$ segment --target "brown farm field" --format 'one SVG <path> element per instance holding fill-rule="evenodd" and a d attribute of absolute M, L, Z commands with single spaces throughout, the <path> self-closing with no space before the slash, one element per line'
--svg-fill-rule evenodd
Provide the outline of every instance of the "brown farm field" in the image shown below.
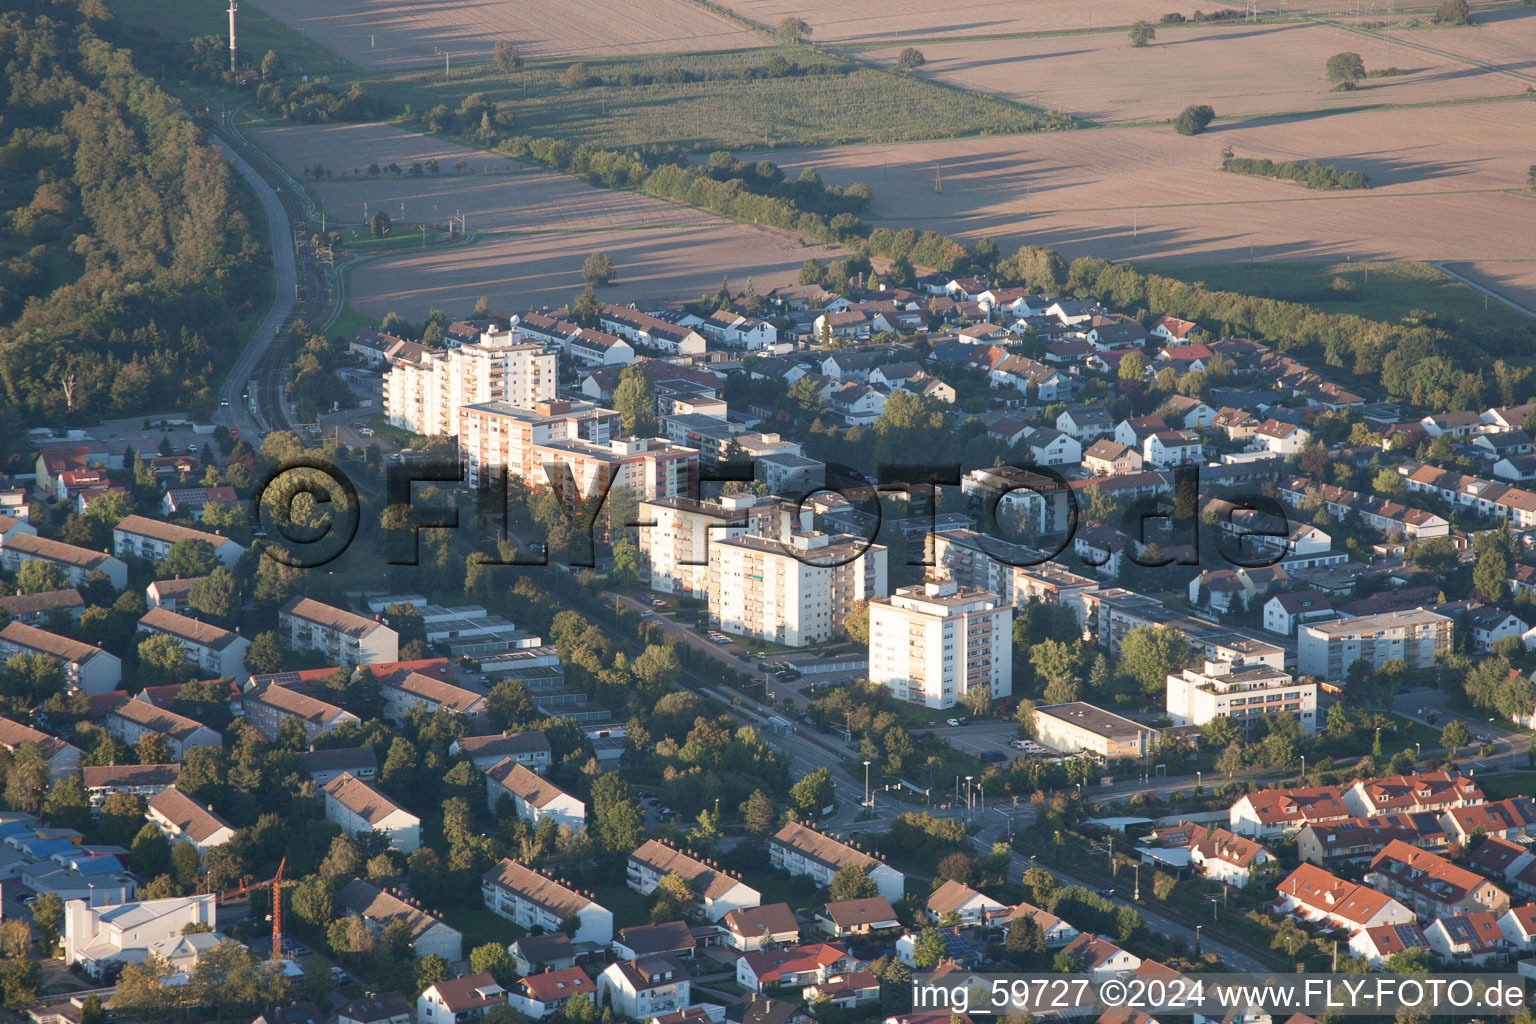
<path fill-rule="evenodd" d="M 580 271 L 584 259 L 592 252 L 608 252 L 618 268 L 618 279 L 598 292 L 601 298 L 622 303 L 693 298 L 716 289 L 725 275 L 736 290 L 750 277 L 759 293 L 795 281 L 801 263 L 807 258 L 830 259 L 839 254 L 833 247 L 805 243 L 783 232 L 720 221 L 712 225 L 587 233 L 551 232 L 494 235 L 463 249 L 370 261 L 351 271 L 348 292 L 351 307 L 374 318 L 393 310 L 417 318 L 430 308 L 467 309 L 481 296 L 489 297 L 493 306 L 509 311 L 565 304 L 583 287 Z"/>
<path fill-rule="evenodd" d="M 1134 49 L 1121 32 L 927 44 L 923 48 L 927 61 L 920 74 L 941 82 L 1107 123 L 1167 120 L 1191 103 L 1208 103 L 1222 116 L 1423 103 L 1519 94 L 1530 82 L 1436 54 L 1397 45 L 1393 59 L 1404 75 L 1368 80 L 1353 92 L 1333 92 L 1324 74 L 1324 64 L 1335 52 L 1360 51 L 1369 69 L 1385 65 L 1388 43 L 1316 21 L 1277 24 L 1205 26 L 1160 26 L 1153 45 Z M 860 56 L 893 64 L 900 50 L 894 47 L 863 51 Z"/>
<path fill-rule="evenodd" d="M 1403 54 L 1406 47 L 1423 46 L 1473 60 L 1493 64 L 1527 76 L 1536 83 L 1536 7 L 1522 6 L 1493 11 L 1477 12 L 1471 25 L 1460 27 L 1428 27 L 1394 30 L 1389 35 L 1404 45 L 1397 48 L 1397 54 Z"/>
<path fill-rule="evenodd" d="M 1069 32 L 1127 26 L 1140 19 L 1155 23 L 1166 13 L 1175 12 L 1191 16 L 1195 10 L 1246 9 L 1240 0 L 1192 3 L 1175 0 L 978 0 L 945 6 L 939 11 L 920 0 L 900 0 L 879 4 L 849 0 L 717 0 L 725 7 L 770 29 L 789 16 L 802 18 L 813 30 L 811 41 L 820 44 L 880 43 L 922 45 L 937 39 Z M 1264 10 L 1315 15 L 1351 15 L 1355 9 L 1354 0 L 1279 0 L 1261 5 Z M 1383 0 L 1365 0 L 1365 14 L 1375 17 L 1386 10 Z M 1415 6 L 1414 0 L 1397 0 L 1397 10 Z M 1474 7 L 1503 0 L 1473 0 Z"/>
<path fill-rule="evenodd" d="M 369 212 L 381 210 L 407 223 L 442 223 L 462 212 L 467 230 L 478 232 L 555 230 L 582 231 L 643 228 L 685 224 L 718 223 L 716 216 L 645 195 L 595 188 L 575 178 L 518 164 L 501 157 L 380 123 L 259 128 L 248 131 L 251 138 L 298 172 L 320 162 L 332 175 L 311 187 L 333 220 L 364 222 L 364 202 Z M 383 168 L 393 163 L 407 170 L 403 175 L 367 175 L 367 167 L 376 160 Z M 426 165 L 431 158 L 439 161 L 439 173 L 409 174 L 412 165 Z"/>
<path fill-rule="evenodd" d="M 646 53 L 747 48 L 766 44 L 767 39 L 687 0 L 539 0 L 324 0 L 251 0 L 257 7 L 360 66 L 374 71 L 443 62 L 442 50 L 461 61 L 490 61 L 496 41 L 509 42 L 530 58 L 580 57 L 616 53 Z"/>
<path fill-rule="evenodd" d="M 1375 111 L 1247 122 L 1183 139 L 1164 127 L 1134 127 L 1034 136 L 774 153 L 788 174 L 813 165 L 830 184 L 867 180 L 875 190 L 868 220 L 894 228 L 932 229 L 971 241 L 990 235 L 1006 246 L 1028 243 L 1055 245 L 1071 256 L 1096 255 L 1117 259 L 1207 261 L 1254 259 L 1311 260 L 1529 260 L 1529 239 L 1536 236 L 1536 195 L 1523 188 L 1530 155 L 1523 141 L 1536 134 L 1536 103 L 1517 100 L 1466 106 Z M 1357 192 L 1316 192 L 1294 184 L 1231 175 L 1217 170 L 1221 150 L 1229 145 L 1241 156 L 1320 160 L 1366 173 L 1376 187 Z"/>

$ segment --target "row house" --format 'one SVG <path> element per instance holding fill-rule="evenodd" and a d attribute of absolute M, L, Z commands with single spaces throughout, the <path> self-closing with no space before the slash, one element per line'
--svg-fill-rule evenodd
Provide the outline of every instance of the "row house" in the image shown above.
<path fill-rule="evenodd" d="M 237 633 L 161 607 L 150 609 L 138 620 L 138 632 L 171 637 L 181 648 L 184 662 L 197 668 L 204 677 L 242 679 L 248 675 L 243 661 L 251 641 Z"/>
<path fill-rule="evenodd" d="M 1484 802 L 1448 809 L 1440 816 L 1449 832 L 1453 834 L 1458 842 L 1468 844 L 1475 835 L 1520 842 L 1536 835 L 1536 801 L 1529 797 L 1522 796 L 1489 802 Z"/>
<path fill-rule="evenodd" d="M 274 742 L 280 739 L 287 720 L 296 720 L 302 729 L 306 742 L 312 745 L 318 737 L 332 732 L 344 724 L 361 725 L 361 719 L 351 712 L 309 695 L 282 685 L 270 679 L 250 683 L 243 693 L 241 703 L 245 720 L 265 738 Z"/>
<path fill-rule="evenodd" d="M 598 315 L 599 325 L 603 330 L 625 339 L 630 342 L 671 355 L 695 356 L 704 354 L 708 345 L 705 336 L 692 328 L 683 326 L 631 307 L 622 307 L 607 303 Z"/>
<path fill-rule="evenodd" d="M 186 542 L 200 542 L 208 544 L 217 558 L 228 568 L 232 568 L 244 553 L 245 548 L 225 536 L 135 515 L 129 515 L 120 520 L 113 530 L 113 552 L 118 558 L 136 557 L 155 562 L 163 560 L 175 544 Z"/>
<path fill-rule="evenodd" d="M 1509 901 L 1508 895 L 1503 889 L 1474 872 L 1453 863 L 1441 855 L 1394 840 L 1374 857 L 1365 878 L 1368 884 L 1402 901 L 1422 919 L 1428 920 L 1442 916 L 1487 910 Z"/>
<path fill-rule="evenodd" d="M 1480 965 L 1496 958 L 1507 956 L 1515 945 L 1502 929 L 1499 919 L 1491 912 L 1482 911 L 1440 917 L 1428 925 L 1424 931 L 1430 947 L 1444 963 L 1458 965 Z"/>
<path fill-rule="evenodd" d="M 325 819 L 339 825 L 345 834 L 353 837 L 373 832 L 384 836 L 392 849 L 408 855 L 420 847 L 420 819 L 406 810 L 371 785 L 344 772 L 320 790 Z"/>
<path fill-rule="evenodd" d="M 494 810 L 503 798 L 510 799 L 518 816 L 536 826 L 548 818 L 557 825 L 579 830 L 586 826 L 585 807 L 583 802 L 508 756 L 486 771 L 488 805 Z"/>
<path fill-rule="evenodd" d="M 1277 885 L 1274 907 L 1278 913 L 1329 927 L 1356 931 L 1380 926 L 1414 923 L 1414 913 L 1383 892 L 1344 880 L 1315 865 L 1303 863 Z"/>
<path fill-rule="evenodd" d="M 121 559 L 109 554 L 26 533 L 17 528 L 0 534 L 0 568 L 12 574 L 16 574 L 25 563 L 33 561 L 45 562 L 57 568 L 71 587 L 79 587 L 87 584 L 98 571 L 105 576 L 115 590 L 120 591 L 127 587 L 127 565 Z"/>
<path fill-rule="evenodd" d="M 1297 834 L 1297 852 L 1301 860 L 1324 867 L 1339 863 L 1359 864 L 1371 860 L 1388 844 L 1397 841 L 1435 852 L 1442 852 L 1448 848 L 1452 837 L 1434 812 L 1397 813 L 1306 824 Z"/>
<path fill-rule="evenodd" d="M 697 911 L 710 922 L 717 922 L 731 910 L 759 906 L 762 902 L 760 893 L 712 862 L 702 861 L 659 840 L 648 840 L 630 855 L 627 862 L 626 879 L 628 886 L 643 895 L 653 893 L 659 880 L 667 874 L 678 874 L 690 883 Z"/>
<path fill-rule="evenodd" d="M 1390 957 L 1402 953 L 1431 952 L 1429 941 L 1417 923 L 1379 925 L 1358 930 L 1350 934 L 1348 947 L 1351 955 L 1364 959 L 1372 966 L 1380 969 Z"/>
<path fill-rule="evenodd" d="M 1297 831 L 1311 824 L 1345 821 L 1353 817 L 1336 786 L 1262 790 L 1241 797 L 1229 807 L 1229 828 L 1237 835 L 1258 838 L 1271 838 Z"/>
<path fill-rule="evenodd" d="M 482 898 L 487 909 L 527 930 L 542 929 L 545 933 L 559 932 L 567 921 L 575 920 L 573 941 L 606 945 L 614 939 L 613 913 L 594 901 L 589 893 L 582 892 L 515 860 L 504 859 L 484 873 L 481 880 Z"/>
<path fill-rule="evenodd" d="M 1485 803 L 1484 793 L 1471 777 L 1461 775 L 1455 771 L 1427 772 L 1357 781 L 1342 793 L 1342 799 L 1357 816 L 1368 817 L 1392 813 L 1441 812 Z"/>
<path fill-rule="evenodd" d="M 904 892 L 905 878 L 903 874 L 865 851 L 802 824 L 792 822 L 780 829 L 769 842 L 769 855 L 773 866 L 795 875 L 808 875 L 818 886 L 827 887 L 840 869 L 853 866 L 863 869 L 877 888 L 880 895 L 893 902 L 901 899 Z"/>
<path fill-rule="evenodd" d="M 317 651 L 330 662 L 347 667 L 398 661 L 398 633 L 383 623 L 306 597 L 295 596 L 282 606 L 278 613 L 279 636 L 288 648 L 295 651 Z"/>
<path fill-rule="evenodd" d="M 17 621 L 11 621 L 0 630 L 0 665 L 14 655 L 36 655 L 60 666 L 66 685 L 91 697 L 116 690 L 122 679 L 121 660 L 114 655 L 89 644 Z"/>
<path fill-rule="evenodd" d="M 223 739 L 220 733 L 188 717 L 137 698 L 131 698 L 120 691 L 114 694 L 105 694 L 100 696 L 101 723 L 107 732 L 131 746 L 147 735 L 158 735 L 165 739 L 174 758 L 179 761 L 184 759 L 187 751 L 196 747 L 222 747 Z"/>

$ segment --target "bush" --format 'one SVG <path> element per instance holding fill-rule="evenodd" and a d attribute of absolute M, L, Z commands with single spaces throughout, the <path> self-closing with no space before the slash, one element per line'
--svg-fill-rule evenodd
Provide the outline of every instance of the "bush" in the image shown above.
<path fill-rule="evenodd" d="M 1201 104 L 1187 106 L 1174 121 L 1175 130 L 1182 135 L 1191 136 L 1201 133 L 1211 122 L 1215 116 L 1213 108 L 1208 105 Z"/>
<path fill-rule="evenodd" d="M 615 266 L 611 257 L 604 253 L 593 253 L 588 256 L 584 263 L 582 273 L 584 280 L 595 285 L 605 285 L 611 282 L 615 275 Z"/>
<path fill-rule="evenodd" d="M 1129 35 L 1133 47 L 1145 47 L 1155 39 L 1155 30 L 1146 20 L 1138 20 L 1131 27 Z"/>
<path fill-rule="evenodd" d="M 1228 172 L 1297 182 L 1310 189 L 1323 190 L 1353 190 L 1369 188 L 1367 177 L 1359 171 L 1348 171 L 1313 160 L 1303 161 L 1290 161 L 1277 164 L 1267 158 L 1238 158 L 1226 151 L 1220 168 Z"/>
<path fill-rule="evenodd" d="M 1182 24 L 1187 22 L 1186 17 L 1180 13 L 1175 12 L 1164 14 L 1159 20 L 1159 24 Z"/>

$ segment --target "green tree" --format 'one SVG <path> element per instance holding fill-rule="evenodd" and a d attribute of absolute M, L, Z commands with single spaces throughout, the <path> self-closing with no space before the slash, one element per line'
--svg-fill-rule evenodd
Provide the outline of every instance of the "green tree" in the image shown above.
<path fill-rule="evenodd" d="M 471 974 L 489 973 L 502 985 L 510 985 L 517 977 L 516 965 L 503 943 L 497 942 L 489 942 L 476 947 L 470 951 L 469 968 Z"/>
<path fill-rule="evenodd" d="M 1478 558 L 1473 575 L 1473 588 L 1478 598 L 1487 603 L 1495 603 L 1502 599 L 1507 588 L 1510 570 L 1508 561 L 1502 549 L 1489 545 Z"/>
<path fill-rule="evenodd" d="M 1216 115 L 1211 105 L 1195 104 L 1185 108 L 1174 121 L 1174 126 L 1177 133 L 1183 135 L 1190 136 L 1200 134 L 1211 122 Z"/>
<path fill-rule="evenodd" d="M 1471 13 L 1468 0 L 1442 0 L 1436 9 L 1435 21 L 1440 24 L 1456 26 L 1469 24 L 1471 17 Z"/>
<path fill-rule="evenodd" d="M 222 564 L 213 569 L 209 575 L 193 584 L 188 593 L 188 603 L 195 610 L 215 619 L 227 621 L 232 617 L 238 605 L 238 588 L 233 574 Z"/>
<path fill-rule="evenodd" d="M 63 929 L 64 917 L 64 903 L 56 892 L 44 892 L 39 895 L 32 908 L 33 931 L 40 949 L 51 952 L 56 946 Z"/>
<path fill-rule="evenodd" d="M 1167 676 L 1180 671 L 1190 663 L 1191 657 L 1188 638 L 1176 627 L 1166 625 L 1154 627 L 1136 627 L 1125 636 L 1121 646 L 1121 665 L 1125 673 L 1137 681 L 1147 693 L 1162 692 L 1166 686 Z"/>
<path fill-rule="evenodd" d="M 40 560 L 28 560 L 19 565 L 15 578 L 17 588 L 24 594 L 43 593 L 63 589 L 67 584 L 66 578 L 60 569 L 53 563 Z"/>
<path fill-rule="evenodd" d="M 850 604 L 844 619 L 844 628 L 850 639 L 862 646 L 867 646 L 869 642 L 869 611 L 868 602 L 863 599 L 858 599 Z"/>
<path fill-rule="evenodd" d="M 652 384 L 648 376 L 638 366 L 629 366 L 622 371 L 614 388 L 611 406 L 621 417 L 620 427 L 625 435 L 650 436 L 655 430 L 656 401 Z"/>
<path fill-rule="evenodd" d="M 145 824 L 135 837 L 131 845 L 129 862 L 134 872 L 142 878 L 154 878 L 167 872 L 171 865 L 171 855 L 170 844 L 158 827 L 152 824 Z"/>
<path fill-rule="evenodd" d="M 838 869 L 829 886 L 829 896 L 831 900 L 838 901 L 868 898 L 880 895 L 878 887 L 861 865 L 850 864 Z"/>
<path fill-rule="evenodd" d="M 789 16 L 782 19 L 777 26 L 776 33 L 777 40 L 782 44 L 794 44 L 799 43 L 812 35 L 812 29 L 805 21 L 798 17 Z"/>
<path fill-rule="evenodd" d="M 495 45 L 494 51 L 496 64 L 503 74 L 509 76 L 522 68 L 523 59 L 519 51 L 514 47 L 506 42 L 498 41 Z"/>
<path fill-rule="evenodd" d="M 569 90 L 584 89 L 594 84 L 594 78 L 589 68 L 583 63 L 578 62 L 570 64 L 559 78 L 559 82 L 562 87 Z"/>
<path fill-rule="evenodd" d="M 391 233 L 391 221 L 387 212 L 381 209 L 373 214 L 369 221 L 370 236 L 374 238 L 385 238 Z"/>
<path fill-rule="evenodd" d="M 1454 719 L 1446 724 L 1442 731 L 1441 738 L 1442 745 L 1448 749 L 1452 757 L 1456 756 L 1458 750 L 1467 745 L 1470 739 L 1468 729 L 1464 722 L 1458 719 Z"/>
<path fill-rule="evenodd" d="M 275 50 L 269 49 L 262 59 L 260 69 L 261 78 L 266 81 L 272 81 L 281 76 L 283 63 L 281 58 Z"/>
<path fill-rule="evenodd" d="M 1135 382 L 1140 382 L 1145 378 L 1146 370 L 1146 360 L 1139 352 L 1131 352 L 1124 356 L 1120 362 L 1117 375 L 1120 380 Z"/>
<path fill-rule="evenodd" d="M 1333 55 L 1326 61 L 1325 72 L 1329 81 L 1341 84 L 1353 84 L 1364 78 L 1366 74 L 1363 58 L 1358 52 L 1342 52 Z"/>
<path fill-rule="evenodd" d="M 283 653 L 275 632 L 269 630 L 258 634 L 253 638 L 244 658 L 244 663 L 247 669 L 256 674 L 276 672 L 282 669 Z"/>
<path fill-rule="evenodd" d="M 83 831 L 90 827 L 90 801 L 80 775 L 68 774 L 55 781 L 43 804 L 43 816 L 52 826 Z"/>
<path fill-rule="evenodd" d="M 1144 20 L 1137 20 L 1130 28 L 1129 36 L 1132 46 L 1136 48 L 1143 48 L 1155 39 L 1155 30 L 1151 24 Z"/>
<path fill-rule="evenodd" d="M 774 830 L 775 807 L 772 800 L 758 788 L 740 807 L 744 825 L 749 835 L 756 837 L 761 837 L 771 834 Z"/>
<path fill-rule="evenodd" d="M 790 789 L 789 798 L 791 805 L 805 817 L 819 817 L 824 807 L 832 805 L 834 798 L 834 786 L 830 771 L 824 766 L 819 766 L 801 779 Z"/>
<path fill-rule="evenodd" d="M 603 286 L 608 284 L 614 279 L 616 270 L 613 259 L 607 253 L 592 253 L 587 256 L 583 264 L 582 273 L 582 278 L 590 284 L 597 286 Z"/>
<path fill-rule="evenodd" d="M 926 59 L 922 51 L 914 47 L 906 47 L 900 53 L 896 62 L 897 69 L 904 72 L 909 72 L 926 64 Z"/>
<path fill-rule="evenodd" d="M 168 549 L 165 557 L 158 563 L 157 571 L 162 577 L 189 578 L 207 576 L 220 562 L 211 543 L 200 539 L 187 539 L 176 542 Z"/>
<path fill-rule="evenodd" d="M 188 681 L 195 673 L 186 661 L 183 643 L 168 634 L 155 633 L 140 641 L 137 648 L 141 678 L 146 682 L 164 684 Z"/>
<path fill-rule="evenodd" d="M 924 928 L 913 943 L 912 960 L 917 967 L 926 969 L 935 965 L 944 955 L 946 948 L 943 936 L 937 928 Z"/>

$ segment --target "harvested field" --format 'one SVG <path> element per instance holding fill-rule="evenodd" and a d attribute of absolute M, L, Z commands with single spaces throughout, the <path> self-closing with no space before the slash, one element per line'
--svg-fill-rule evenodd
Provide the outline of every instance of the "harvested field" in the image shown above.
<path fill-rule="evenodd" d="M 1157 40 L 1146 48 L 1133 48 L 1121 33 L 929 44 L 922 49 L 928 61 L 920 75 L 953 85 L 1108 123 L 1166 120 L 1191 103 L 1209 103 L 1222 116 L 1420 103 L 1523 93 L 1529 83 L 1491 70 L 1472 68 L 1455 59 L 1397 45 L 1394 60 L 1404 75 L 1365 81 L 1355 92 L 1333 92 L 1323 72 L 1326 59 L 1349 49 L 1361 52 L 1370 68 L 1385 64 L 1387 44 L 1337 27 L 1309 21 L 1280 24 L 1208 26 L 1159 26 Z M 899 48 L 864 51 L 861 56 L 893 64 Z M 1503 29 L 1491 27 L 1477 34 L 1497 33 Z"/>
<path fill-rule="evenodd" d="M 353 222 L 365 221 L 363 204 L 409 223 L 441 223 L 462 212 L 467 230 L 478 232 L 548 230 L 587 231 L 719 222 L 716 216 L 644 195 L 596 188 L 572 177 L 520 165 L 497 156 L 382 124 L 283 127 L 252 129 L 248 135 L 298 173 L 320 162 L 333 175 L 312 187 L 332 219 Z M 371 177 L 365 170 L 376 160 L 384 168 L 393 163 L 407 171 L 399 177 L 386 173 Z M 438 175 L 424 169 L 431 158 L 440 162 Z M 421 175 L 408 172 L 413 165 L 422 165 Z"/>
<path fill-rule="evenodd" d="M 1396 49 L 1397 54 L 1414 53 L 1411 47 L 1423 46 L 1476 61 L 1492 64 L 1530 77 L 1531 82 L 1536 83 L 1536 7 L 1519 7 L 1476 14 L 1472 25 L 1461 27 L 1430 27 L 1392 31 L 1390 35 L 1401 44 Z M 1378 49 L 1386 44 L 1377 42 Z"/>
<path fill-rule="evenodd" d="M 441 50 L 464 62 L 491 60 L 495 42 L 507 41 L 529 58 L 579 57 L 617 52 L 642 53 L 734 49 L 765 45 L 765 38 L 686 0 L 641 0 L 636 4 L 611 0 L 543 0 L 539 3 L 484 0 L 328 0 L 321 5 L 308 0 L 251 0 L 258 7 L 364 68 L 384 69 L 443 62 Z"/>
<path fill-rule="evenodd" d="M 356 268 L 350 276 L 349 299 L 352 308 L 376 318 L 392 310 L 419 318 L 428 308 L 467 309 L 480 296 L 489 296 L 492 306 L 512 310 L 566 304 L 584 285 L 579 271 L 588 253 L 608 252 L 619 270 L 615 282 L 599 291 L 601 298 L 624 302 L 686 299 L 715 291 L 724 275 L 738 289 L 750 275 L 758 293 L 795 281 L 801 263 L 807 258 L 830 259 L 839 254 L 832 246 L 805 245 L 783 232 L 721 222 L 711 226 L 572 234 L 567 232 L 494 236 L 465 249 L 372 261 Z"/>
<path fill-rule="evenodd" d="M 774 154 L 790 175 L 813 164 L 832 185 L 864 179 L 875 189 L 869 219 L 893 228 L 931 229 L 971 240 L 990 235 L 1007 247 L 1027 242 L 1059 246 L 1068 255 L 1097 255 L 1120 259 L 1230 260 L 1251 258 L 1300 260 L 1383 259 L 1426 260 L 1529 259 L 1529 239 L 1536 236 L 1536 196 L 1522 189 L 1530 159 L 1523 141 L 1536 131 L 1536 103 L 1512 101 L 1456 107 L 1381 111 L 1243 123 L 1184 140 L 1165 128 L 1142 127 L 1009 138 Z M 1216 170 L 1223 146 L 1244 156 L 1318 160 L 1365 172 L 1376 187 L 1362 192 L 1319 193 L 1293 184 L 1233 176 Z M 942 193 L 934 191 L 935 171 L 942 172 Z"/>
<path fill-rule="evenodd" d="M 1172 0 L 978 0 L 945 7 L 939 16 L 930 5 L 911 0 L 876 5 L 854 0 L 718 0 L 723 6 L 770 29 L 787 16 L 800 17 L 814 29 L 811 40 L 818 44 L 881 43 L 922 45 L 935 39 L 1068 32 L 1128 25 L 1139 19 L 1155 23 L 1166 13 L 1177 12 L 1190 17 L 1195 10 L 1247 9 L 1240 0 L 1217 0 L 1201 3 Z M 1262 5 L 1264 9 L 1316 15 L 1353 14 L 1355 0 L 1280 0 Z M 1384 0 L 1365 0 L 1364 14 L 1374 18 L 1385 12 Z M 1414 5 L 1406 0 L 1398 0 L 1397 11 Z M 1474 0 L 1473 6 L 1495 2 L 1499 0 Z"/>

